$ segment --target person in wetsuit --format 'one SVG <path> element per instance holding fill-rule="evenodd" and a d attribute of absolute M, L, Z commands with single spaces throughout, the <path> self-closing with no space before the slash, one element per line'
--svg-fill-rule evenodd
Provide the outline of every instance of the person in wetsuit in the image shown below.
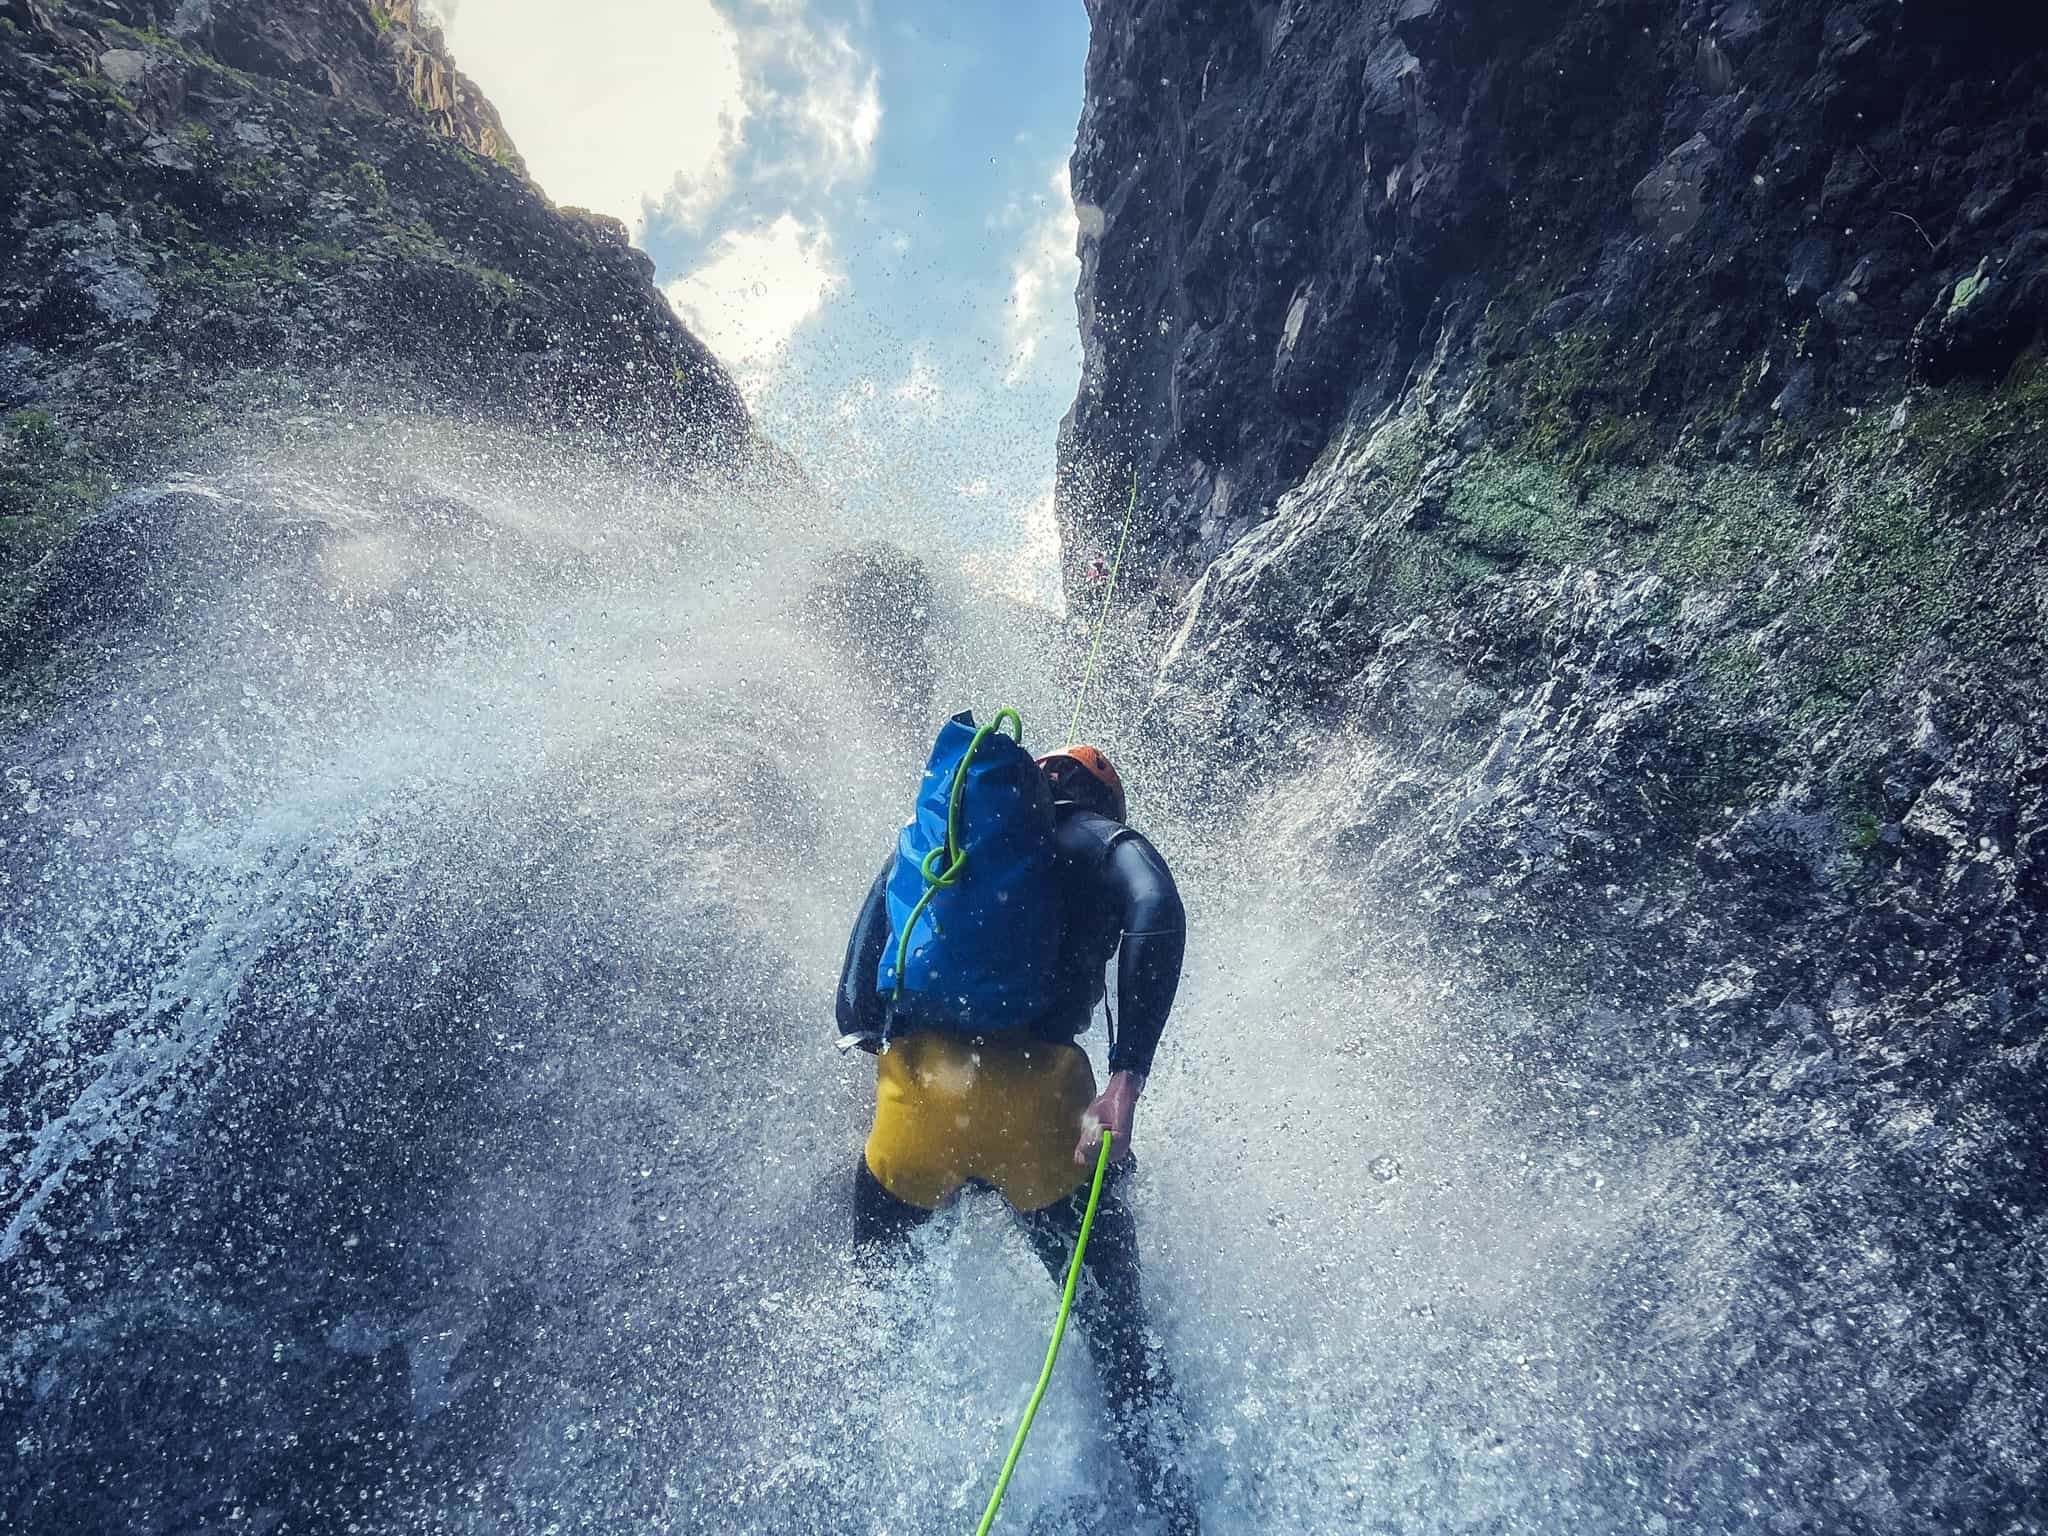
<path fill-rule="evenodd" d="M 1113 1436 L 1143 1492 L 1175 1536 L 1200 1532 L 1188 1480 L 1179 1463 L 1183 1425 L 1172 1381 L 1147 1328 L 1134 1220 L 1127 1192 L 1134 1114 L 1178 986 L 1185 942 L 1185 915 L 1170 872 L 1153 845 L 1127 824 L 1124 788 L 1108 758 L 1093 746 L 1073 745 L 1038 761 L 1053 794 L 1060 931 L 1056 1003 L 1029 1028 L 985 1039 L 896 1029 L 877 969 L 891 932 L 886 904 L 887 864 L 869 892 L 850 937 L 836 1004 L 841 1034 L 879 1055 L 876 1118 L 854 1176 L 853 1224 L 856 1252 L 870 1260 L 900 1256 L 912 1230 L 970 1181 L 991 1185 L 1003 1193 L 1056 1284 L 1063 1281 L 1082 1220 L 1103 1130 L 1113 1134 L 1112 1161 L 1083 1263 L 1085 1282 L 1074 1307 L 1110 1402 Z M 1090 1027 L 1111 955 L 1119 962 L 1108 1081 L 1098 1094 L 1089 1057 L 1074 1041 Z"/>

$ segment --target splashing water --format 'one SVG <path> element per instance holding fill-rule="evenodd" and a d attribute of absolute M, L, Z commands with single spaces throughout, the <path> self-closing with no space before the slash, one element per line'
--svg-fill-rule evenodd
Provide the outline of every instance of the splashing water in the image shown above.
<path fill-rule="evenodd" d="M 0 1078 L 5 1103 L 0 1493 L 19 1529 L 918 1532 L 972 1529 L 1037 1366 L 1056 1298 L 990 1195 L 970 1195 L 921 1237 L 918 1262 L 877 1286 L 847 1263 L 847 1196 L 870 1093 L 865 1063 L 832 1053 L 831 992 L 847 925 L 914 785 L 931 720 L 962 703 L 1061 717 L 1036 624 L 937 571 L 935 590 L 898 585 L 796 490 L 659 485 L 557 449 L 420 425 L 268 456 L 135 498 L 122 514 L 155 540 L 147 585 L 67 711 L 23 729 L 5 756 Z M 1702 1144 L 1637 1126 L 1610 1091 L 1513 1049 L 1537 1024 L 1504 1012 L 1491 1039 L 1453 1022 L 1439 982 L 1378 967 L 1357 894 L 1315 859 L 1312 790 L 1289 786 L 1233 831 L 1199 824 L 1160 789 L 1136 813 L 1183 874 L 1194 922 L 1189 975 L 1136 1130 L 1149 1299 L 1195 1421 L 1195 1468 L 1211 1532 L 1754 1529 L 1767 1517 L 1890 1519 L 1887 1484 L 1838 1476 L 1869 1401 L 1840 1433 L 1803 1430 L 1797 1407 L 1713 1399 L 1715 1361 L 1759 1347 L 1739 1303 L 1759 1242 L 1702 1189 Z M 1002 1529 L 1093 1530 L 1086 1498 L 1127 1499 L 1081 1344 L 1071 1345 L 1007 1500 Z M 1770 1450 L 1788 1437 L 1814 1448 L 1805 1482 Z"/>

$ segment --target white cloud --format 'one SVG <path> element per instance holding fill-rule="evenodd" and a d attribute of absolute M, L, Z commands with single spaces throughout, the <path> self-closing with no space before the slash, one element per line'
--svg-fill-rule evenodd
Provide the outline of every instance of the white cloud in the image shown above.
<path fill-rule="evenodd" d="M 864 180 L 871 170 L 882 119 L 879 70 L 869 64 L 842 28 L 815 28 L 804 18 L 802 5 L 788 0 L 754 0 L 751 20 L 740 32 L 750 80 L 750 100 L 762 121 L 776 124 L 788 134 L 788 142 L 775 148 L 779 158 L 763 168 L 763 174 L 792 180 L 814 191 L 827 191 L 841 184 Z"/>
<path fill-rule="evenodd" d="M 499 111 L 537 183 L 560 203 L 584 206 L 622 218 L 639 235 L 651 206 L 665 217 L 693 226 L 725 198 L 754 98 L 743 65 L 741 34 L 710 0 L 505 0 L 457 5 L 441 0 L 447 39 L 459 66 L 479 84 Z"/>
<path fill-rule="evenodd" d="M 1052 491 L 1048 491 L 1013 515 L 1007 539 L 998 549 L 968 554 L 963 561 L 972 579 L 986 590 L 1000 592 L 1019 601 L 1058 612 L 1065 608 L 1060 579 L 1059 544 Z"/>
<path fill-rule="evenodd" d="M 1003 374 L 1004 383 L 1013 387 L 1025 381 L 1043 345 L 1074 326 L 1069 305 L 1078 279 L 1078 223 L 1073 204 L 1068 166 L 1062 161 L 1053 172 L 1049 196 L 1041 198 L 1046 209 L 1013 264 L 1011 294 L 1004 324 L 1009 358 Z"/>
<path fill-rule="evenodd" d="M 827 187 L 843 180 L 864 178 L 871 167 L 882 116 L 878 70 L 864 69 L 857 52 L 843 34 L 828 40 L 813 61 L 798 115 L 813 145 L 814 157 L 807 169 Z"/>
<path fill-rule="evenodd" d="M 964 498 L 972 500 L 982 500 L 987 498 L 992 489 L 990 481 L 985 477 L 977 477 L 973 480 L 954 486 L 954 493 Z"/>
<path fill-rule="evenodd" d="M 814 194 L 864 180 L 870 174 L 883 117 L 879 72 L 842 27 L 814 25 L 796 0 L 597 0 L 437 0 L 450 50 L 498 108 L 536 181 L 556 201 L 616 215 L 641 238 L 651 217 L 698 229 L 731 193 L 737 177 L 785 182 Z"/>
<path fill-rule="evenodd" d="M 939 375 L 928 354 L 922 349 L 915 349 L 906 375 L 890 391 L 892 398 L 909 411 L 928 416 L 937 414 L 943 402 L 943 391 Z"/>
<path fill-rule="evenodd" d="M 808 227 L 786 212 L 773 222 L 720 236 L 703 265 L 664 289 L 677 312 L 730 369 L 750 402 L 756 402 L 772 381 L 797 330 L 846 285 L 845 275 L 837 263 L 830 232 L 822 224 Z"/>

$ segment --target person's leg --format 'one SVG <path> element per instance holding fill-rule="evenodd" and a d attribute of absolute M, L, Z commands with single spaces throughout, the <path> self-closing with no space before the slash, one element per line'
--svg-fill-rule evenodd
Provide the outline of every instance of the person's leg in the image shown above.
<path fill-rule="evenodd" d="M 853 1239 L 856 1258 L 867 1262 L 900 1260 L 908 1249 L 911 1232 L 934 1213 L 892 1196 L 869 1168 L 865 1155 L 857 1159 L 853 1192 Z"/>
<path fill-rule="evenodd" d="M 1073 1314 L 1089 1345 L 1109 1403 L 1114 1438 L 1148 1501 L 1161 1513 L 1172 1536 L 1196 1536 L 1200 1528 L 1188 1475 L 1182 1464 L 1185 1427 L 1181 1406 L 1163 1356 L 1151 1339 L 1142 1294 L 1135 1219 L 1127 1198 L 1127 1178 L 1114 1172 L 1106 1182 L 1090 1235 Z M 1070 1197 L 1020 1217 L 1026 1234 L 1056 1284 L 1063 1284 L 1088 1201 L 1085 1186 Z"/>
<path fill-rule="evenodd" d="M 912 1230 L 926 1220 L 958 1190 L 969 1172 L 969 1153 L 958 1132 L 962 1114 L 955 1102 L 963 1084 L 972 1085 L 967 1046 L 936 1035 L 915 1035 L 899 1041 L 878 1059 L 875 1116 L 854 1174 L 853 1233 L 858 1258 L 901 1259 Z"/>

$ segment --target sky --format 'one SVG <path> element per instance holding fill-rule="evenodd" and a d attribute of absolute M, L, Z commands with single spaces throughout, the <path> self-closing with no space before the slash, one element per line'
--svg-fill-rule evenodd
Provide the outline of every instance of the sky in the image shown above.
<path fill-rule="evenodd" d="M 765 433 L 793 453 L 858 526 L 903 539 L 935 524 L 953 532 L 987 583 L 1054 608 L 1061 602 L 1051 498 L 1057 422 L 1073 399 L 1081 370 L 1073 298 L 1078 269 L 1067 165 L 1079 116 L 1088 25 L 1081 0 L 441 0 L 438 9 L 453 56 L 496 105 L 534 178 L 555 203 L 607 212 L 627 222 L 675 310 L 729 367 Z"/>

